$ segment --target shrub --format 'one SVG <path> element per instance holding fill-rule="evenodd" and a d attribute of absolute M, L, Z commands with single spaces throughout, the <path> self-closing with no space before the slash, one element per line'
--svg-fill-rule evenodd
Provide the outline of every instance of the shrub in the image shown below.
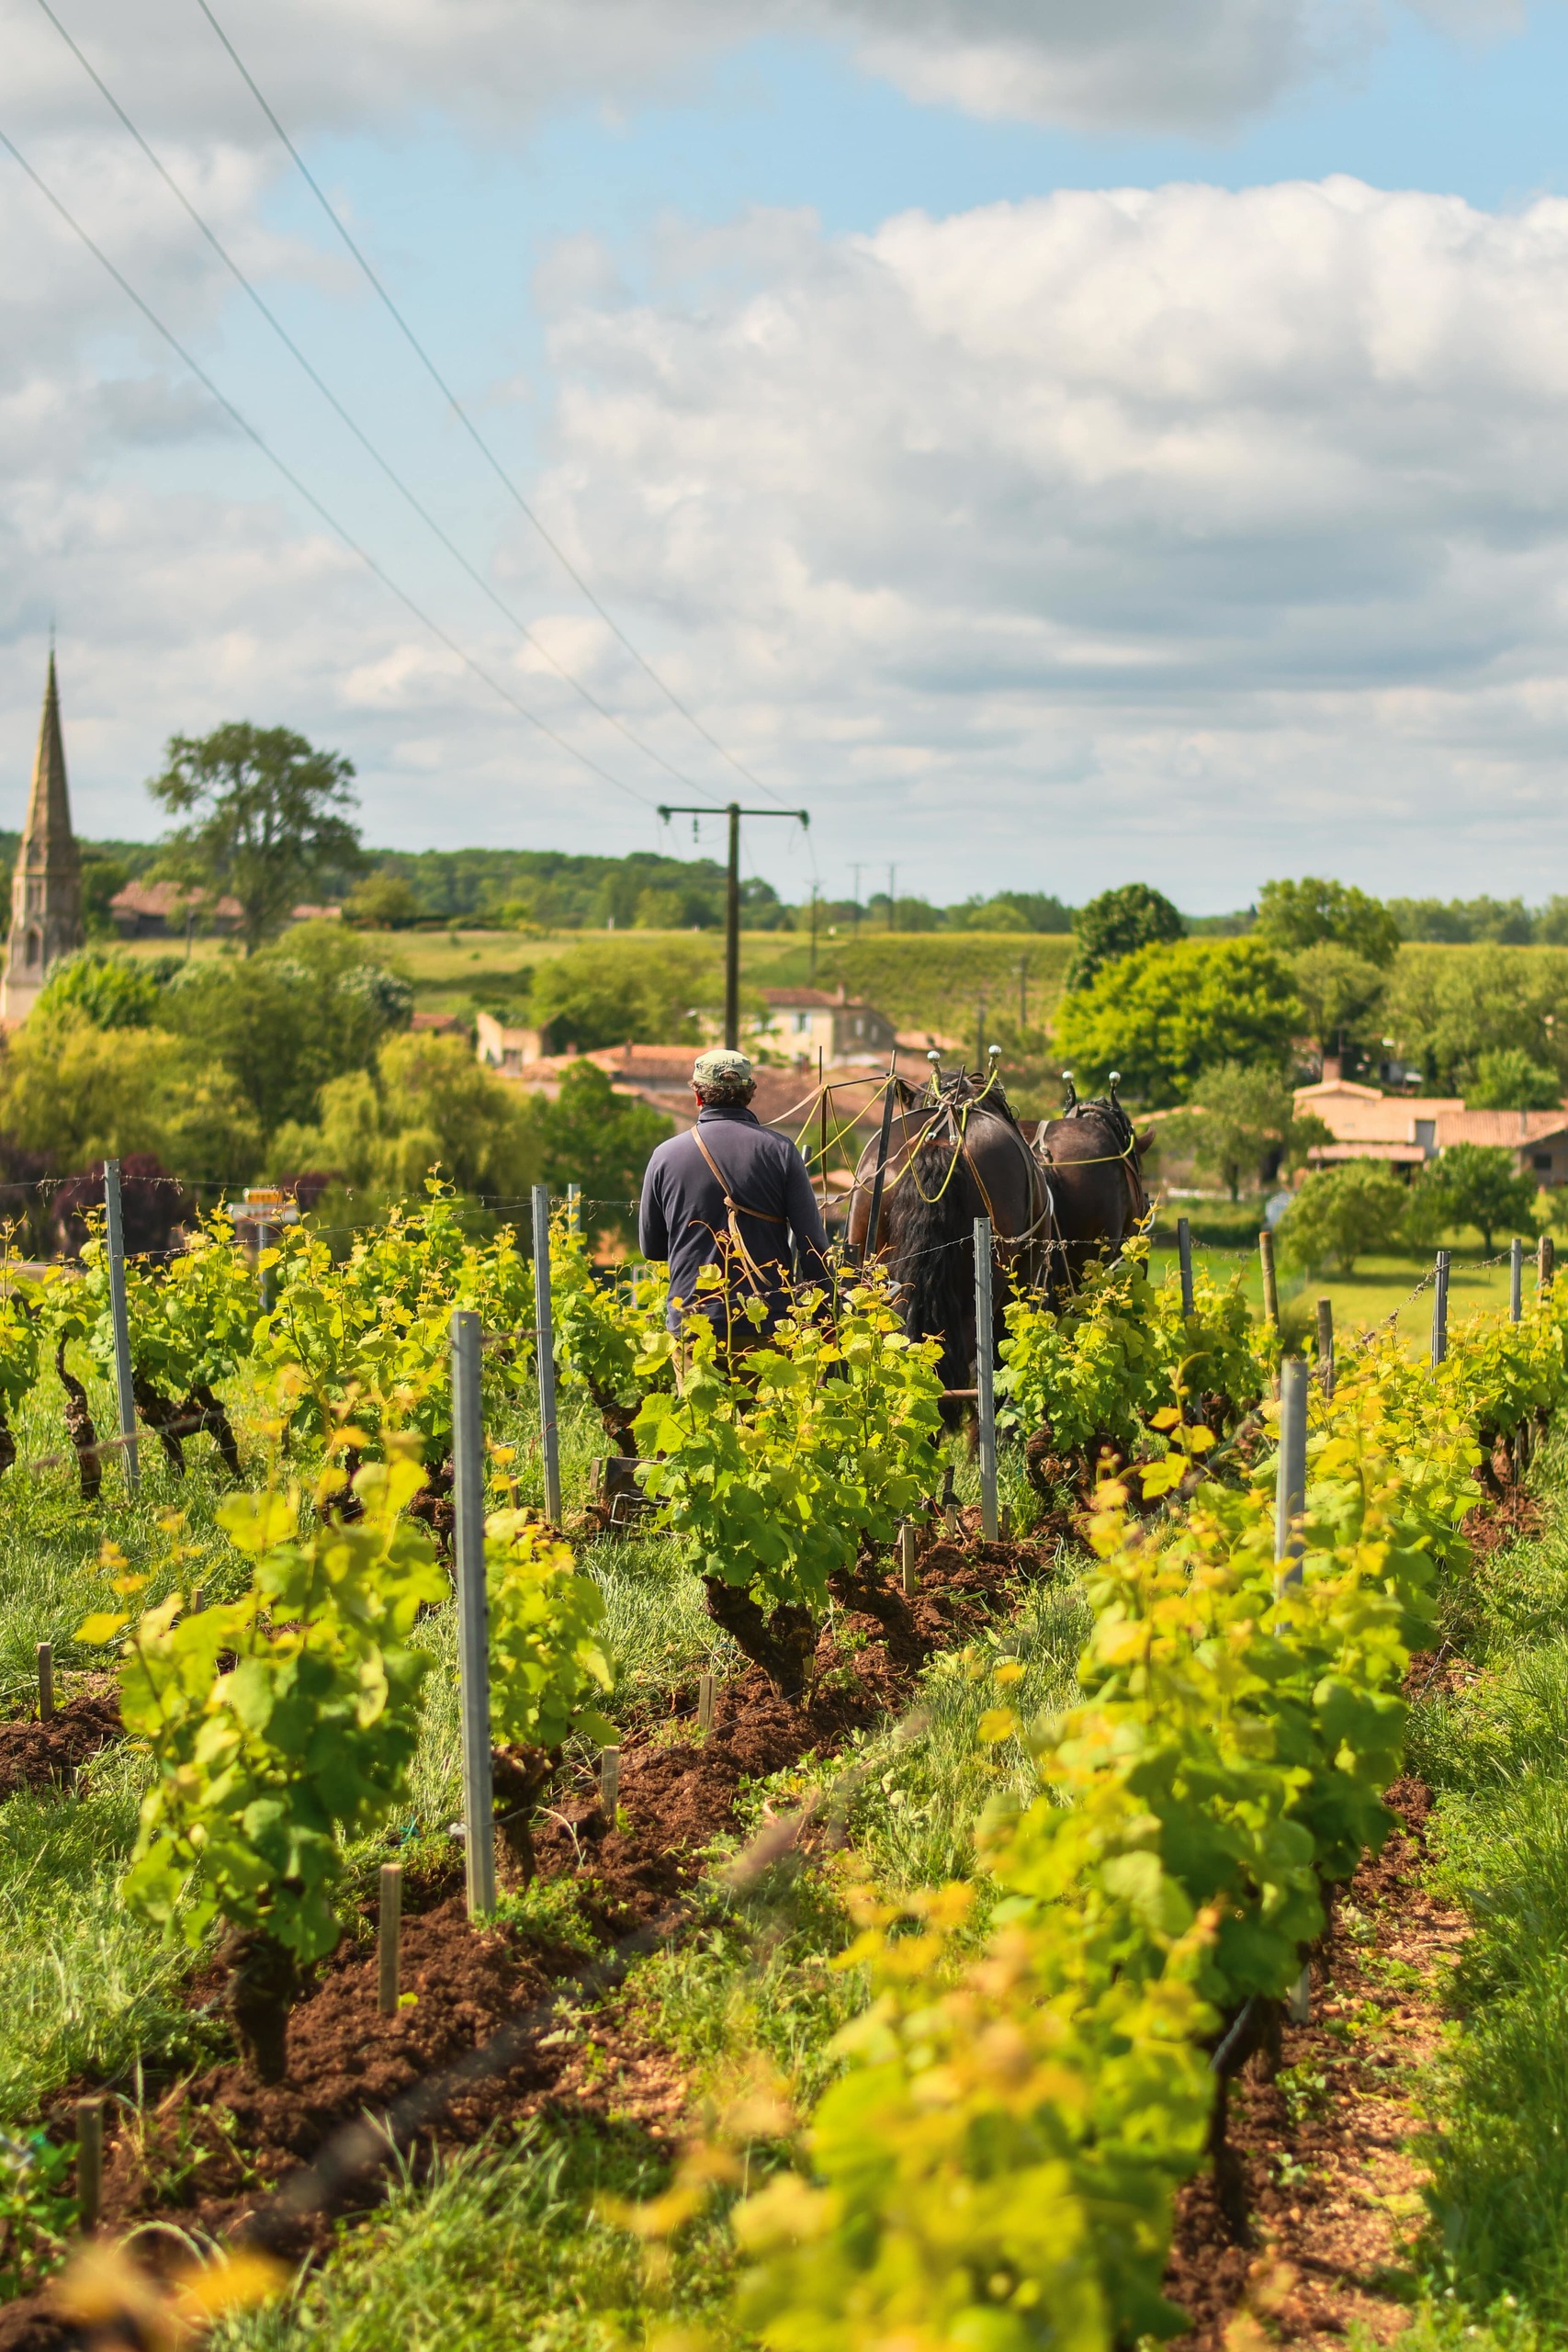
<path fill-rule="evenodd" d="M 46 1014 L 72 1007 L 95 1027 L 102 1029 L 145 1028 L 157 1024 L 161 1000 L 160 979 L 155 967 L 98 949 L 88 949 L 55 968 L 40 992 L 34 1009 Z"/>
<path fill-rule="evenodd" d="M 1528 1232 L 1533 1229 L 1537 1188 L 1532 1175 L 1517 1168 L 1514 1154 L 1505 1148 L 1462 1143 L 1451 1147 L 1425 1169 L 1410 1204 L 1409 1229 L 1420 1240 L 1463 1225 L 1481 1230 L 1484 1248 L 1490 1254 L 1496 1231 Z"/>
<path fill-rule="evenodd" d="M 1393 1249 L 1411 1197 L 1402 1182 L 1372 1160 L 1354 1160 L 1312 1172 L 1304 1180 L 1279 1227 L 1280 1250 L 1286 1262 L 1310 1274 L 1333 1267 L 1348 1275 L 1359 1257 Z"/>

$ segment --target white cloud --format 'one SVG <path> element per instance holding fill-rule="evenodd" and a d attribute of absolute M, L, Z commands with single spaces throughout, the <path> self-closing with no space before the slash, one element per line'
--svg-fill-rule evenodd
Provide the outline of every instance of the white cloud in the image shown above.
<path fill-rule="evenodd" d="M 542 272 L 556 383 L 538 503 L 677 689 L 761 775 L 817 810 L 822 857 L 898 856 L 908 883 L 946 897 L 1011 873 L 1075 893 L 1142 869 L 1196 904 L 1230 901 L 1271 870 L 1327 865 L 1384 887 L 1567 888 L 1568 578 L 1568 204 L 1545 200 L 1513 217 L 1343 180 L 1228 193 L 1198 186 L 1075 194 L 827 239 L 809 214 L 761 213 L 725 231 L 659 232 L 651 298 L 634 299 L 606 256 L 578 240 Z M 652 821 L 527 730 L 282 493 L 14 172 L 0 174 L 0 823 L 19 812 L 50 610 L 61 618 L 73 776 L 89 831 L 148 830 L 141 786 L 167 733 L 241 715 L 299 725 L 359 762 L 374 837 L 647 846 Z M 131 153 L 63 121 L 37 130 L 36 157 L 175 326 L 206 351 L 230 329 L 221 277 Z M 580 706 L 355 473 L 306 469 L 498 679 L 652 801 L 671 781 Z M 547 643 L 712 797 L 731 783 L 547 566 L 532 538 L 491 505 L 468 540 Z M 256 225 L 272 163 L 229 130 L 179 150 L 218 225 L 268 284 L 319 273 L 320 261 Z M 491 389 L 498 433 L 529 392 L 510 362 Z M 1008 32 L 1001 5 L 957 28 Z M 231 350 L 214 364 L 250 405 Z M 410 0 L 385 39 L 425 21 Z"/>
<path fill-rule="evenodd" d="M 215 11 L 286 121 L 297 133 L 409 124 L 431 108 L 447 110 L 502 139 L 517 138 L 551 108 L 585 99 L 624 104 L 680 88 L 705 59 L 765 33 L 847 40 L 864 65 L 925 103 L 1076 127 L 1213 131 L 1230 127 L 1316 74 L 1354 71 L 1404 4 L 1450 32 L 1514 30 L 1523 0 L 759 0 L 741 12 L 728 0 L 227 0 Z M 271 135 L 193 0 L 59 0 L 62 20 L 146 129 L 264 148 Z M 7 21 L 7 119 L 32 128 L 71 129 L 105 120 L 102 103 L 42 15 L 24 6 Z"/>
<path fill-rule="evenodd" d="M 562 390 L 552 518 L 597 560 L 611 594 L 679 618 L 683 689 L 723 677 L 797 783 L 822 770 L 857 803 L 857 831 L 919 842 L 936 888 L 943 858 L 992 871 L 1010 839 L 1077 886 L 1160 854 L 1179 861 L 1190 896 L 1314 858 L 1394 885 L 1416 867 L 1443 886 L 1568 887 L 1568 825 L 1554 787 L 1568 741 L 1563 578 L 1568 553 L 1568 458 L 1558 424 L 1568 386 L 1568 203 L 1541 201 L 1516 219 L 1343 180 L 1231 193 L 1198 187 L 1060 196 L 937 221 L 912 213 L 865 238 L 823 241 L 808 220 L 774 218 L 668 253 L 672 290 L 659 305 L 568 312 L 553 332 Z"/>

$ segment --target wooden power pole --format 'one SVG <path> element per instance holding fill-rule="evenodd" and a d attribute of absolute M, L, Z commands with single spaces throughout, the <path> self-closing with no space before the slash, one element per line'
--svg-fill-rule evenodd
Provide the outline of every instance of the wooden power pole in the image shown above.
<path fill-rule="evenodd" d="M 743 808 L 734 801 L 721 807 L 713 805 L 660 805 L 658 813 L 667 822 L 674 814 L 721 815 L 728 819 L 725 1034 L 725 1046 L 733 1050 L 739 1047 L 739 829 L 741 818 L 787 818 L 808 827 L 810 814 L 804 809 Z"/>

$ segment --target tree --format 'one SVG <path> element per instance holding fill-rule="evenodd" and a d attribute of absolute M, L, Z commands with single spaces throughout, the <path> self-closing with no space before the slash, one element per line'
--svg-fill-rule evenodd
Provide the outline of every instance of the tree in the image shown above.
<path fill-rule="evenodd" d="M 1316 1041 L 1321 1054 L 1344 1057 L 1348 1047 L 1361 1046 L 1377 1034 L 1386 990 L 1385 975 L 1378 966 L 1334 940 L 1323 940 L 1292 956 L 1291 964 L 1296 992 L 1302 1003 L 1307 1027 Z"/>
<path fill-rule="evenodd" d="M 1281 952 L 1293 953 L 1330 941 L 1383 969 L 1393 965 L 1401 943 L 1401 931 L 1391 910 L 1359 888 L 1315 877 L 1266 882 L 1258 895 L 1257 937 Z"/>
<path fill-rule="evenodd" d="M 628 942 L 613 944 L 581 944 L 537 967 L 530 1009 L 552 1052 L 589 1051 L 626 1042 L 696 1043 L 701 1033 L 697 1015 L 722 999 L 722 975 L 713 949 L 668 941 L 656 944 Z"/>
<path fill-rule="evenodd" d="M 89 939 L 112 938 L 117 934 L 110 909 L 113 899 L 131 877 L 126 866 L 108 855 L 82 844 L 81 882 L 84 925 Z"/>
<path fill-rule="evenodd" d="M 1511 1049 L 1568 1079 L 1568 1020 L 1562 1012 L 1568 996 L 1568 954 L 1560 949 L 1480 945 L 1460 954 L 1440 946 L 1407 947 L 1392 975 L 1384 1019 L 1407 1058 L 1422 1063 L 1429 1092 L 1466 1095 L 1486 1055 Z"/>
<path fill-rule="evenodd" d="M 1423 1235 L 1469 1225 L 1481 1230 L 1484 1251 L 1491 1254 L 1494 1236 L 1499 1230 L 1522 1233 L 1533 1229 L 1537 1188 L 1532 1175 L 1517 1169 L 1514 1154 L 1504 1148 L 1461 1143 L 1450 1147 L 1425 1169 L 1417 1189 L 1416 1228 Z"/>
<path fill-rule="evenodd" d="M 47 1014 L 73 1006 L 97 1029 L 151 1028 L 157 1023 L 163 997 L 157 967 L 89 948 L 55 968 L 39 995 L 34 1011 Z"/>
<path fill-rule="evenodd" d="M 1543 1110 L 1559 1108 L 1564 1099 L 1562 1076 L 1517 1047 L 1489 1050 L 1478 1056 L 1474 1080 L 1466 1091 L 1467 1105 L 1473 1108 Z"/>
<path fill-rule="evenodd" d="M 1292 1092 L 1276 1069 L 1229 1061 L 1205 1071 L 1198 1082 L 1194 1107 L 1165 1124 L 1161 1139 L 1179 1148 L 1191 1148 L 1201 1170 L 1218 1175 L 1236 1201 L 1243 1180 L 1255 1183 L 1264 1159 L 1276 1153 L 1286 1165 L 1300 1165 L 1314 1144 L 1331 1140 L 1328 1128 L 1314 1115 L 1296 1115 Z"/>
<path fill-rule="evenodd" d="M 167 746 L 165 772 L 148 785 L 155 799 L 190 820 L 167 834 L 164 866 L 176 878 L 218 896 L 231 894 L 243 909 L 242 930 L 247 955 L 283 928 L 296 901 L 320 890 L 326 878 L 363 865 L 359 832 L 344 813 L 356 804 L 349 784 L 355 771 L 345 757 L 314 749 L 305 739 L 284 729 L 265 729 L 233 721 L 197 740 L 175 735 Z"/>
<path fill-rule="evenodd" d="M 1358 1159 L 1311 1172 L 1304 1179 L 1278 1228 L 1279 1248 L 1285 1261 L 1310 1275 L 1335 1266 L 1348 1276 L 1359 1257 L 1393 1248 L 1409 1196 L 1404 1184 L 1377 1162 Z"/>
<path fill-rule="evenodd" d="M 571 1182 L 581 1186 L 586 1232 L 612 1229 L 628 1236 L 636 1230 L 635 1204 L 652 1150 L 674 1132 L 671 1123 L 650 1106 L 615 1092 L 607 1075 L 594 1063 L 584 1060 L 572 1064 L 564 1074 L 556 1102 L 542 1095 L 533 1098 L 534 1127 L 539 1155 L 537 1178 L 560 1194 Z"/>
<path fill-rule="evenodd" d="M 14 1145 L 41 1155 L 58 1173 L 80 1171 L 103 1158 L 152 1154 L 176 1176 L 245 1180 L 258 1164 L 263 1138 L 254 1112 L 227 1069 L 185 1038 L 156 1028 L 99 1028 L 74 1004 L 51 1012 L 39 1007 L 8 1042 L 0 1067 L 0 1129 Z"/>
<path fill-rule="evenodd" d="M 1064 983 L 1069 993 L 1088 989 L 1106 965 L 1131 956 L 1147 945 L 1179 941 L 1185 936 L 1185 923 L 1175 905 L 1158 891 L 1143 883 L 1133 883 L 1100 894 L 1077 911 L 1072 923 L 1077 944 Z"/>
<path fill-rule="evenodd" d="M 285 939 L 247 960 L 216 959 L 181 966 L 164 994 L 164 1024 L 188 1036 L 234 1077 L 268 1135 L 285 1122 L 309 1122 L 315 1117 L 322 1086 L 350 1071 L 368 1069 L 388 1034 L 409 1023 L 413 995 L 407 978 L 381 964 L 367 944 L 338 924 L 299 925 Z"/>
<path fill-rule="evenodd" d="M 1063 1057 L 1085 1080 L 1120 1069 L 1131 1092 L 1156 1104 L 1189 1098 L 1201 1072 L 1228 1060 L 1280 1071 L 1303 1015 L 1286 964 L 1252 938 L 1194 940 L 1152 945 L 1106 967 L 1089 989 L 1063 998 L 1056 1015 L 1056 1039 Z"/>
<path fill-rule="evenodd" d="M 436 1164 L 461 1191 L 508 1204 L 502 1214 L 515 1214 L 538 1173 L 539 1148 L 531 1102 L 478 1062 L 464 1039 L 419 1034 L 389 1038 L 369 1071 L 354 1071 L 322 1087 L 320 1118 L 313 1125 L 286 1126 L 273 1140 L 276 1165 L 333 1170 L 359 1193 L 396 1198 L 418 1193 L 429 1169 Z"/>
<path fill-rule="evenodd" d="M 357 928 L 395 930 L 408 927 L 418 920 L 421 912 L 419 902 L 407 882 L 393 875 L 376 873 L 364 877 L 344 901 L 344 919 Z"/>

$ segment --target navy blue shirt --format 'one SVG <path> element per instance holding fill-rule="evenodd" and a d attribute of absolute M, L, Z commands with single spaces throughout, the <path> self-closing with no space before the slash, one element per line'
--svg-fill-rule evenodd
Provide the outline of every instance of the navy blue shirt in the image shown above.
<path fill-rule="evenodd" d="M 726 1180 L 722 1190 L 690 1131 L 669 1139 L 653 1153 L 643 1183 L 639 1214 L 639 1241 L 645 1258 L 669 1262 L 671 1282 L 670 1328 L 677 1330 L 694 1304 L 722 1317 L 726 1293 L 697 1295 L 696 1279 L 701 1269 L 731 1257 L 724 1189 L 737 1204 L 738 1221 L 746 1248 L 764 1276 L 770 1325 L 784 1308 L 791 1267 L 789 1235 L 795 1237 L 801 1279 L 808 1283 L 827 1283 L 826 1238 L 818 1203 L 801 1154 L 788 1138 L 762 1125 L 750 1109 L 705 1104 L 698 1116 L 704 1142 Z M 735 1263 L 728 1286 L 731 1314 L 755 1293 L 742 1261 Z"/>

